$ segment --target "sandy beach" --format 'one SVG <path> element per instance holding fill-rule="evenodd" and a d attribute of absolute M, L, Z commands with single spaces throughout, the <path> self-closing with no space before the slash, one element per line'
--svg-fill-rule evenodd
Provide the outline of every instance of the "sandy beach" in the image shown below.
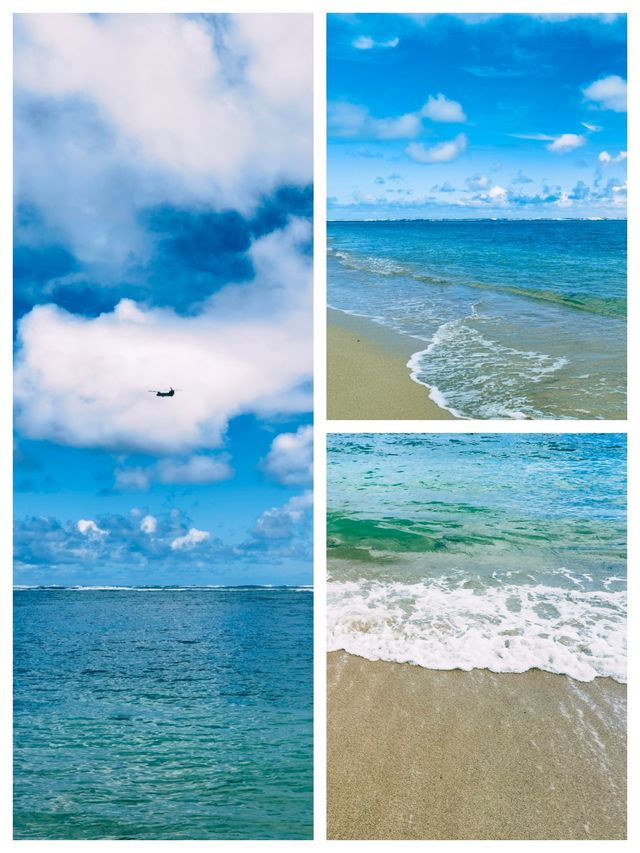
<path fill-rule="evenodd" d="M 585 683 L 537 670 L 519 674 L 429 670 L 406 664 L 372 662 L 340 651 L 328 654 L 328 838 L 333 839 L 624 839 L 626 834 L 626 768 L 625 747 L 626 686 L 606 677 Z"/>
<path fill-rule="evenodd" d="M 428 396 L 428 389 L 412 380 L 406 364 L 411 355 L 426 346 L 423 341 L 398 334 L 363 318 L 328 309 L 328 352 L 327 375 L 328 419 L 414 419 L 429 420 L 452 419 L 453 415 L 435 404 Z"/>

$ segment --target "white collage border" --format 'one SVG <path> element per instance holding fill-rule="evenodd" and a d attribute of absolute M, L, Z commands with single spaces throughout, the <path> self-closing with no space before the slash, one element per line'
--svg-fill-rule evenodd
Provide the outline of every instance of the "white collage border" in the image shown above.
<path fill-rule="evenodd" d="M 98 0 L 91 2 L 4 0 L 0 6 L 0 285 L 0 390 L 3 407 L 0 422 L 0 560 L 3 571 L 3 592 L 0 603 L 1 653 L 4 701 L 1 708 L 0 840 L 26 853 L 56 845 L 55 850 L 67 850 L 68 841 L 12 841 L 11 764 L 11 652 L 12 434 L 11 409 L 12 358 L 12 271 L 11 260 L 12 192 L 12 152 L 10 134 L 12 110 L 12 14 L 22 12 L 264 12 L 313 13 L 314 19 L 314 419 L 315 429 L 314 498 L 314 841 L 128 841 L 127 851 L 142 849 L 177 850 L 186 845 L 207 845 L 217 851 L 269 849 L 306 850 L 361 849 L 372 845 L 383 853 L 397 849 L 397 841 L 326 841 L 326 655 L 325 651 L 326 597 L 325 509 L 326 505 L 326 434 L 337 432 L 626 432 L 628 437 L 629 640 L 628 841 L 588 841 L 591 850 L 606 850 L 640 843 L 640 820 L 633 804 L 640 802 L 640 689 L 637 679 L 640 630 L 636 602 L 640 594 L 637 574 L 640 549 L 640 411 L 638 407 L 640 328 L 640 228 L 637 154 L 640 150 L 640 96 L 640 8 L 629 0 L 617 3 L 588 0 L 538 0 L 534 3 L 498 0 L 404 0 L 396 5 L 388 0 L 197 0 L 183 4 L 161 0 Z M 337 12 L 348 13 L 385 12 L 404 13 L 469 12 L 627 13 L 630 101 L 628 120 L 629 180 L 631 188 L 628 211 L 628 349 L 629 397 L 627 421 L 326 421 L 326 21 L 325 14 Z M 581 841 L 451 841 L 400 842 L 428 849 L 458 850 L 465 846 L 510 845 L 506 849 L 560 849 Z M 92 850 L 96 843 L 104 853 L 121 850 L 120 841 L 74 841 L 71 848 L 79 853 Z"/>

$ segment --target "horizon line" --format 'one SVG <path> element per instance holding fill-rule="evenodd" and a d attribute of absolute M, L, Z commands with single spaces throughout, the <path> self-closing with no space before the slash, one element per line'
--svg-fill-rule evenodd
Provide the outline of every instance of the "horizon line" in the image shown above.
<path fill-rule="evenodd" d="M 467 222 L 472 221 L 523 221 L 527 222 L 544 221 L 556 222 L 569 221 L 629 221 L 626 215 L 623 217 L 602 217 L 598 216 L 584 217 L 467 217 L 382 217 L 375 218 L 371 217 L 366 218 L 340 219 L 331 219 L 327 218 L 326 223 L 345 222 L 414 221 L 429 221 L 433 222 L 448 221 L 463 221 Z"/>
<path fill-rule="evenodd" d="M 152 590 L 178 589 L 197 590 L 254 589 L 281 589 L 314 590 L 313 586 L 309 584 L 220 584 L 158 584 L 143 585 L 139 584 L 121 585 L 98 584 L 94 585 L 83 584 L 65 585 L 50 584 L 28 585 L 13 585 L 13 591 L 47 590 L 62 590 L 83 591 L 87 590 L 100 591 Z"/>

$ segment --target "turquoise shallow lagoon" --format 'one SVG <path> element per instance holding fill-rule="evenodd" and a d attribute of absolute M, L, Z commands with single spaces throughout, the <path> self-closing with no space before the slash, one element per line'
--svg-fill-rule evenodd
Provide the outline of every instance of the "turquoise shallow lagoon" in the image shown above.
<path fill-rule="evenodd" d="M 279 588 L 155 589 L 28 589 L 15 591 L 15 837 L 22 839 L 305 839 L 312 838 L 312 596 L 309 590 Z"/>
<path fill-rule="evenodd" d="M 626 414 L 626 221 L 554 220 L 422 221 L 332 222 L 328 224 L 328 300 L 331 307 L 366 317 L 415 340 L 415 351 L 409 363 L 411 374 L 437 404 L 462 418 L 624 418 Z"/>
<path fill-rule="evenodd" d="M 498 673 L 540 669 L 587 682 L 603 676 L 626 682 L 626 437 L 614 434 L 515 434 L 423 434 L 331 435 L 328 442 L 329 651 L 343 650 L 369 659 L 411 663 L 432 669 L 488 669 Z"/>

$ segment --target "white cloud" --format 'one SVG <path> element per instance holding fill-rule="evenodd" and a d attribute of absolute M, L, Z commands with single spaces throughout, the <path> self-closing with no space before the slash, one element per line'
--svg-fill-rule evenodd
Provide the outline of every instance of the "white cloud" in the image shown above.
<path fill-rule="evenodd" d="M 627 159 L 627 151 L 621 151 L 616 155 L 612 155 L 606 151 L 601 151 L 598 157 L 599 162 L 606 164 L 616 163 L 621 162 Z"/>
<path fill-rule="evenodd" d="M 147 491 L 150 487 L 151 481 L 150 470 L 139 467 L 116 469 L 115 474 L 115 488 L 119 491 L 135 491 L 140 492 Z"/>
<path fill-rule="evenodd" d="M 313 429 L 309 424 L 298 428 L 295 433 L 282 433 L 273 440 L 270 450 L 263 463 L 263 470 L 270 476 L 284 485 L 306 485 L 312 481 L 313 473 Z"/>
<path fill-rule="evenodd" d="M 460 103 L 448 99 L 442 94 L 438 94 L 434 99 L 432 95 L 420 110 L 393 117 L 375 118 L 365 106 L 339 101 L 329 102 L 327 115 L 328 129 L 330 135 L 343 138 L 364 137 L 385 140 L 417 137 L 422 129 L 422 119 L 427 118 L 439 122 L 462 122 L 467 120 Z"/>
<path fill-rule="evenodd" d="M 449 99 L 441 93 L 434 97 L 430 95 L 427 102 L 423 107 L 421 111 L 421 115 L 437 122 L 449 122 L 454 123 L 465 122 L 467 118 L 460 103 Z"/>
<path fill-rule="evenodd" d="M 452 161 L 465 151 L 467 146 L 467 138 L 465 134 L 460 134 L 452 140 L 440 143 L 430 148 L 426 148 L 422 143 L 411 143 L 406 149 L 406 153 L 416 162 L 428 164 Z"/>
<path fill-rule="evenodd" d="M 244 14 L 225 16 L 223 25 L 167 14 L 88 15 L 70 14 L 19 15 L 15 71 L 16 85 L 40 97 L 47 96 L 67 104 L 74 100 L 96 108 L 92 121 L 103 121 L 115 135 L 107 152 L 97 148 L 95 157 L 116 159 L 126 164 L 140 162 L 182 182 L 182 189 L 198 193 L 211 204 L 247 211 L 278 183 L 307 183 L 312 177 L 312 15 Z M 52 155 L 65 171 L 77 176 L 77 166 L 56 152 Z M 82 208 L 82 198 L 91 199 L 91 192 L 82 188 L 76 204 Z M 76 122 L 87 121 L 78 108 Z"/>
<path fill-rule="evenodd" d="M 266 511 L 257 519 L 254 532 L 257 537 L 268 539 L 288 538 L 292 535 L 296 527 L 306 520 L 313 503 L 313 493 L 309 490 L 302 494 L 292 497 L 282 507 L 276 507 Z"/>
<path fill-rule="evenodd" d="M 488 195 L 490 199 L 498 201 L 502 201 L 506 199 L 507 194 L 507 190 L 499 185 L 495 185 L 489 190 Z"/>
<path fill-rule="evenodd" d="M 420 132 L 420 117 L 413 113 L 409 113 L 394 118 L 372 119 L 370 121 L 372 129 L 376 138 L 381 139 L 391 139 L 410 138 L 416 135 Z"/>
<path fill-rule="evenodd" d="M 159 461 L 155 467 L 154 474 L 159 481 L 164 483 L 197 484 L 202 484 L 221 481 L 229 479 L 233 476 L 233 471 L 226 459 L 195 455 L 183 462 L 166 459 Z"/>
<path fill-rule="evenodd" d="M 566 133 L 554 136 L 542 133 L 509 133 L 508 136 L 519 139 L 538 141 L 544 141 L 550 143 L 545 147 L 549 150 L 556 153 L 566 153 L 571 151 L 586 144 L 587 140 L 586 136 L 570 133 Z"/>
<path fill-rule="evenodd" d="M 312 317 L 311 259 L 301 250 L 310 236 L 309 224 L 295 219 L 288 227 L 255 241 L 250 253 L 257 277 L 245 285 L 228 285 L 209 299 L 198 316 L 182 318 L 169 309 L 149 308 L 124 298 L 113 311 L 94 318 L 77 317 L 51 305 L 37 306 L 20 321 L 14 380 L 17 427 L 27 436 L 76 446 L 133 449 L 158 453 L 183 453 L 199 447 L 218 447 L 229 419 L 243 413 L 265 414 L 308 411 L 312 402 L 308 385 L 312 369 Z M 171 385 L 182 390 L 172 399 L 157 398 L 146 390 Z"/>
<path fill-rule="evenodd" d="M 611 75 L 595 81 L 584 89 L 583 93 L 587 99 L 593 102 L 601 109 L 606 110 L 611 110 L 615 112 L 626 112 L 627 108 L 627 82 L 618 75 Z"/>
<path fill-rule="evenodd" d="M 585 122 L 581 122 L 582 126 L 586 128 L 588 131 L 593 132 L 599 132 L 603 130 L 602 126 L 597 125 L 590 123 Z"/>
<path fill-rule="evenodd" d="M 556 137 L 546 146 L 548 150 L 557 153 L 566 153 L 574 150 L 586 144 L 586 136 L 569 133 L 565 133 Z"/>
<path fill-rule="evenodd" d="M 199 530 L 196 528 L 190 528 L 187 534 L 177 538 L 172 541 L 170 546 L 172 550 L 178 550 L 192 548 L 198 544 L 207 540 L 210 538 L 209 532 Z"/>
<path fill-rule="evenodd" d="M 396 117 L 374 118 L 365 107 L 344 102 L 331 102 L 328 106 L 328 126 L 330 135 L 348 138 L 363 136 L 378 139 L 389 139 L 410 138 L 418 135 L 421 129 L 421 121 L 419 113 L 409 113 Z"/>
<path fill-rule="evenodd" d="M 375 48 L 395 48 L 399 43 L 399 38 L 395 37 L 386 41 L 377 41 L 368 36 L 358 36 L 352 43 L 354 48 L 361 50 L 369 50 Z"/>
<path fill-rule="evenodd" d="M 140 522 L 140 529 L 141 531 L 150 535 L 156 532 L 157 526 L 157 520 L 154 516 L 150 515 L 146 515 Z"/>
<path fill-rule="evenodd" d="M 94 520 L 86 519 L 80 519 L 77 523 L 77 529 L 81 534 L 91 536 L 102 536 L 107 535 L 107 531 L 100 529 Z"/>

